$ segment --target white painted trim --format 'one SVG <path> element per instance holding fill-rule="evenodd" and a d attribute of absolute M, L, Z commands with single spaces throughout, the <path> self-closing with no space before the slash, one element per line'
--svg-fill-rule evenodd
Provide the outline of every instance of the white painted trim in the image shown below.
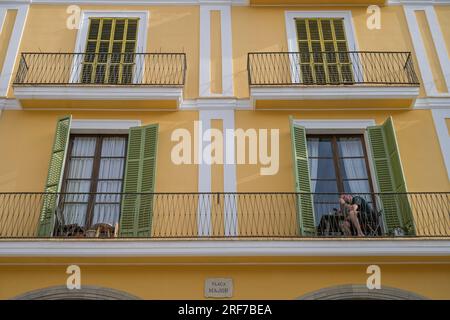
<path fill-rule="evenodd" d="M 450 4 L 450 0 L 388 0 L 388 5 L 421 5 L 425 6 L 442 5 L 446 5 Z"/>
<path fill-rule="evenodd" d="M 84 53 L 87 45 L 87 37 L 89 26 L 89 18 L 104 18 L 108 17 L 113 18 L 139 18 L 136 47 L 136 53 L 145 53 L 147 49 L 147 41 L 148 35 L 147 35 L 150 13 L 149 11 L 115 11 L 107 10 L 109 11 L 99 10 L 85 10 L 81 11 L 80 24 L 77 34 L 76 45 L 75 43 L 74 53 Z M 75 59 L 72 65 L 71 79 L 69 83 L 78 83 L 82 68 L 79 67 L 80 62 Z M 144 61 L 137 58 L 135 69 L 138 70 L 144 70 Z M 134 77 L 133 82 L 138 83 L 143 74 L 141 73 L 134 72 Z"/>
<path fill-rule="evenodd" d="M 98 133 L 103 134 L 119 134 L 128 133 L 129 129 L 133 127 L 137 127 L 141 126 L 141 120 L 107 120 L 75 119 L 77 120 L 72 120 L 70 129 L 71 133 L 84 134 L 94 134 Z"/>
<path fill-rule="evenodd" d="M 119 10 L 115 11 L 107 10 L 109 11 L 99 10 L 83 10 L 81 13 L 80 23 L 80 27 L 78 31 L 77 36 L 75 48 L 75 52 L 85 52 L 85 48 L 87 40 L 87 36 L 89 25 L 89 18 L 115 17 L 130 18 L 139 18 L 138 37 L 137 41 L 136 52 L 145 52 L 147 47 L 147 32 L 150 14 L 150 12 L 145 10 L 139 11 L 127 11 Z"/>
<path fill-rule="evenodd" d="M 6 97 L 13 73 L 17 56 L 18 56 L 19 48 L 25 26 L 28 13 L 29 7 L 28 5 L 19 5 L 15 7 L 7 6 L 1 6 L 4 8 L 17 9 L 17 13 L 14 25 L 6 54 L 3 65 L 0 75 L 0 97 Z"/>
<path fill-rule="evenodd" d="M 231 10 L 230 5 L 200 5 L 200 52 L 199 75 L 199 97 L 220 97 L 233 96 L 232 41 L 231 14 Z M 210 24 L 211 11 L 220 11 L 221 17 L 221 29 L 222 83 L 222 94 L 215 94 L 211 93 L 211 37 L 211 22 Z"/>
<path fill-rule="evenodd" d="M 433 6 L 404 6 L 404 10 L 413 45 L 415 51 L 425 90 L 428 96 L 450 96 L 450 73 L 446 72 L 446 70 L 450 70 L 450 61 L 448 57 L 446 45 L 439 24 L 436 14 L 434 10 Z M 422 36 L 419 27 L 416 15 L 416 11 L 424 11 L 426 16 L 432 38 L 438 57 L 439 62 L 443 72 L 447 88 L 449 92 L 444 94 L 438 92 L 434 81 L 430 63 L 429 64 L 430 59 L 427 55 Z"/>
<path fill-rule="evenodd" d="M 203 133 L 207 130 L 211 128 L 211 120 L 223 120 L 223 133 L 230 129 L 234 131 L 235 127 L 234 110 L 199 110 L 199 120 L 201 124 L 201 129 L 198 135 L 198 148 L 197 152 L 199 161 L 198 192 L 203 193 L 211 192 L 211 166 L 205 161 L 204 156 L 208 157 L 209 155 L 203 155 Z M 235 161 L 230 165 L 226 159 L 235 159 L 234 151 L 235 149 L 235 142 L 234 135 L 230 137 L 224 134 L 223 145 L 224 148 L 223 157 L 224 162 L 223 167 L 224 192 L 236 192 L 236 168 Z M 231 198 L 224 202 L 224 236 L 237 236 L 238 231 L 237 208 L 235 198 Z M 198 232 L 199 236 L 208 236 L 211 232 L 211 217 L 210 206 L 199 208 L 198 217 Z M 231 150 L 231 154 L 227 154 L 227 150 Z"/>
<path fill-rule="evenodd" d="M 378 87 L 356 86 L 339 86 L 297 87 L 254 87 L 250 88 L 250 95 L 252 100 L 252 104 L 255 105 L 256 100 L 342 100 L 367 99 L 415 99 L 419 94 L 419 87 Z"/>
<path fill-rule="evenodd" d="M 375 119 L 360 119 L 326 120 L 306 120 L 294 119 L 294 123 L 301 126 L 305 127 L 306 131 L 323 130 L 345 130 L 349 133 L 351 133 L 347 131 L 359 130 L 360 132 L 366 131 L 367 127 L 376 125 Z"/>
<path fill-rule="evenodd" d="M 212 99 L 204 98 L 199 99 L 191 100 L 184 100 L 180 106 L 180 110 L 252 110 L 253 108 L 251 104 L 249 99 L 224 98 L 223 99 L 219 98 L 210 98 Z"/>
<path fill-rule="evenodd" d="M 0 98 L 0 110 L 20 110 L 22 109 L 19 101 L 15 99 L 12 99 Z"/>
<path fill-rule="evenodd" d="M 344 27 L 347 39 L 348 49 L 350 51 L 358 51 L 358 47 L 356 37 L 355 28 L 353 22 L 352 13 L 349 9 L 345 11 L 285 11 L 285 19 L 287 38 L 289 52 L 298 52 L 297 30 L 295 20 L 297 18 L 344 18 Z M 291 74 L 294 83 L 299 83 L 301 78 L 298 69 L 291 70 Z M 355 69 L 359 61 L 353 61 L 353 65 Z M 298 64 L 295 61 L 290 62 L 291 66 Z M 355 70 L 354 74 L 357 75 L 361 73 Z M 291 60 L 295 57 L 290 57 Z"/>
<path fill-rule="evenodd" d="M 450 138 L 446 120 L 450 118 L 450 109 L 432 109 L 432 114 L 437 134 L 441 149 L 448 175 L 448 179 L 450 180 Z"/>
<path fill-rule="evenodd" d="M 368 138 L 367 131 L 366 131 L 368 127 L 377 125 L 374 119 L 340 119 L 306 120 L 294 119 L 294 123 L 304 127 L 309 134 L 363 134 L 365 142 L 365 149 L 369 159 L 373 159 Z M 374 191 L 379 193 L 379 188 L 373 164 L 373 161 L 369 161 L 369 172 L 370 173 Z"/>
<path fill-rule="evenodd" d="M 365 257 L 386 256 L 391 257 L 404 256 L 426 257 L 450 255 L 450 240 L 409 239 L 377 240 L 321 240 L 302 239 L 298 240 L 279 241 L 254 240 L 208 240 L 186 241 L 142 240 L 130 241 L 126 240 L 100 241 L 54 241 L 50 240 L 34 241 L 0 241 L 0 257 L 148 257 L 179 256 L 183 257 L 196 256 L 282 256 L 339 257 Z"/>
<path fill-rule="evenodd" d="M 69 86 L 15 86 L 14 91 L 15 97 L 20 100 L 31 99 L 66 100 L 177 100 L 179 105 L 182 98 L 183 91 L 183 87 L 160 87 L 116 86 L 89 87 Z"/>
<path fill-rule="evenodd" d="M 211 68 L 210 64 L 211 58 L 211 47 L 210 36 L 211 32 L 210 19 L 210 12 L 208 7 L 204 6 L 200 6 L 200 31 L 199 66 L 199 96 L 210 96 L 211 92 Z"/>
<path fill-rule="evenodd" d="M 222 59 L 222 96 L 233 96 L 233 68 L 232 61 L 233 63 L 232 50 L 232 32 L 231 7 L 226 5 L 221 11 L 221 37 Z"/>
<path fill-rule="evenodd" d="M 435 109 L 446 108 L 450 108 L 450 97 L 445 98 L 443 97 L 427 97 L 425 98 L 420 98 L 416 99 L 414 107 L 414 109 Z"/>
<path fill-rule="evenodd" d="M 1 33 L 6 19 L 7 9 L 6 7 L 0 7 L 0 35 Z"/>
<path fill-rule="evenodd" d="M 199 5 L 203 4 L 226 5 L 239 5 L 237 6 L 249 5 L 249 0 L 3 0 L 10 3 L 45 4 L 51 4 L 55 5 L 66 4 L 98 5 L 133 5 L 131 6 L 139 5 L 137 6 L 146 5 Z"/>

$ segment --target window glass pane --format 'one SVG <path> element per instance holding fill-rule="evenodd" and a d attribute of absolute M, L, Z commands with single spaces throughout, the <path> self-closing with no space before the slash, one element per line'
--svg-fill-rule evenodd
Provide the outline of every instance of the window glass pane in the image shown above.
<path fill-rule="evenodd" d="M 318 158 L 320 159 L 309 158 L 309 162 L 310 174 L 311 179 L 335 179 L 336 177 L 335 168 L 333 159 L 324 159 Z"/>
<path fill-rule="evenodd" d="M 345 159 L 345 158 L 340 160 L 340 167 L 342 179 L 366 179 L 368 178 L 365 159 L 363 158 L 349 158 Z"/>
<path fill-rule="evenodd" d="M 74 158 L 70 160 L 70 165 L 68 177 L 70 179 L 90 179 L 92 175 L 93 163 L 93 159 L 91 158 Z"/>
<path fill-rule="evenodd" d="M 94 137 L 77 137 L 73 139 L 72 156 L 84 156 L 82 157 L 94 156 L 96 144 L 96 138 Z"/>
<path fill-rule="evenodd" d="M 337 140 L 338 147 L 339 151 L 339 156 L 342 157 L 347 157 L 364 156 L 363 147 L 361 139 L 358 137 L 339 137 Z"/>
<path fill-rule="evenodd" d="M 369 193 L 371 192 L 368 180 L 345 180 L 343 181 L 344 185 L 344 192 L 351 193 Z"/>
<path fill-rule="evenodd" d="M 313 192 L 320 193 L 336 193 L 338 192 L 337 183 L 336 181 L 320 180 L 312 180 L 311 183 Z"/>
<path fill-rule="evenodd" d="M 333 155 L 332 150 L 331 139 L 329 138 L 322 138 L 308 137 L 307 140 L 308 152 L 308 156 L 311 157 L 332 157 Z"/>
<path fill-rule="evenodd" d="M 91 181 L 80 181 L 74 180 L 76 181 L 68 181 L 66 187 L 66 193 L 68 193 L 64 195 L 64 201 L 67 202 L 87 202 L 88 200 L 88 194 L 87 194 L 90 190 Z M 71 193 L 82 193 L 80 194 L 69 194 Z"/>
<path fill-rule="evenodd" d="M 125 151 L 126 139 L 121 137 L 107 137 L 103 139 L 101 156 L 104 157 L 117 156 L 121 156 L 121 157 L 125 156 Z"/>
<path fill-rule="evenodd" d="M 103 224 L 107 224 L 113 227 L 115 226 L 119 219 L 120 208 L 120 204 L 96 204 L 94 208 L 94 214 L 92 224 L 94 225 L 99 223 Z"/>
<path fill-rule="evenodd" d="M 101 159 L 99 173 L 99 179 L 122 179 L 123 173 L 123 169 L 124 159 Z"/>
<path fill-rule="evenodd" d="M 63 214 L 61 224 L 64 225 L 74 225 L 84 226 L 85 224 L 87 209 L 87 204 L 69 204 L 65 203 L 64 206 Z"/>
<path fill-rule="evenodd" d="M 116 193 L 120 193 L 122 190 L 122 181 L 99 181 L 97 187 L 97 192 L 100 193 L 106 193 L 104 194 L 100 194 L 96 196 L 96 202 L 120 202 L 120 194 L 114 194 Z"/>

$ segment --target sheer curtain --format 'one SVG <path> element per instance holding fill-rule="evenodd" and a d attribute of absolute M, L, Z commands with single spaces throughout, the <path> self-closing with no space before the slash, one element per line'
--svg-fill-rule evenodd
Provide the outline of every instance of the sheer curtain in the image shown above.
<path fill-rule="evenodd" d="M 96 195 L 96 203 L 94 208 L 94 212 L 92 224 L 102 223 L 114 226 L 119 219 L 120 211 L 120 194 L 110 194 L 113 193 L 120 193 L 122 190 L 122 180 L 124 171 L 126 139 L 122 137 L 112 137 L 103 139 L 99 172 L 97 187 L 97 192 L 101 194 Z"/>
<path fill-rule="evenodd" d="M 363 147 L 360 138 L 341 138 L 338 143 L 339 146 L 340 156 L 344 159 L 340 159 L 345 171 L 343 174 L 344 179 L 359 179 L 357 180 L 347 180 L 345 181 L 350 189 L 351 190 L 345 190 L 352 193 L 370 193 L 370 188 L 368 182 L 368 178 L 367 174 L 366 165 L 364 157 Z M 351 158 L 345 158 L 347 157 L 353 157 Z"/>
<path fill-rule="evenodd" d="M 95 153 L 96 141 L 96 137 L 76 137 L 73 141 L 73 145 L 69 165 L 69 170 L 67 179 L 66 194 L 64 199 L 63 220 L 64 225 L 71 225 L 75 224 L 82 227 L 85 226 L 86 217 L 89 197 L 88 193 L 90 190 L 93 165 L 93 157 Z"/>
<path fill-rule="evenodd" d="M 311 183 L 311 192 L 315 192 L 316 191 L 316 187 L 317 181 L 312 179 L 317 179 L 318 175 L 318 165 L 319 161 L 317 157 L 319 156 L 319 138 L 309 138 L 307 141 L 308 153 L 308 157 L 310 173 Z"/>

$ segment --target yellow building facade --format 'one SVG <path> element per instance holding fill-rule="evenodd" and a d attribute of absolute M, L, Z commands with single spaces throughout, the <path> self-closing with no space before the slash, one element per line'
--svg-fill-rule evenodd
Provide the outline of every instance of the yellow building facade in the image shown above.
<path fill-rule="evenodd" d="M 301 0 L 267 0 L 91 1 L 13 0 L 0 3 L 0 299 L 90 298 L 189 299 L 331 299 L 366 298 L 389 299 L 450 299 L 450 1 L 356 0 L 315 1 Z M 65 288 L 73 266 L 79 266 L 81 290 Z M 213 296 L 209 282 L 227 282 L 227 294 Z M 377 275 L 382 288 L 371 288 L 370 275 Z M 338 203 L 343 194 L 352 195 L 346 204 Z"/>

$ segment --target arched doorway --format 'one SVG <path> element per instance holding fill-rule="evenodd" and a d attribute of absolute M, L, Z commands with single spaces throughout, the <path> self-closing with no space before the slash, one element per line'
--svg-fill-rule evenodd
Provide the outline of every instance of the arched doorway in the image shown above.
<path fill-rule="evenodd" d="M 139 298 L 125 292 L 114 289 L 92 286 L 82 286 L 80 290 L 76 289 L 70 290 L 65 286 L 55 286 L 28 292 L 20 295 L 13 298 L 13 300 L 139 300 Z"/>
<path fill-rule="evenodd" d="M 351 284 L 347 285 L 342 285 L 320 289 L 320 290 L 312 292 L 297 298 L 300 300 L 355 300 L 359 299 L 364 300 L 425 300 L 427 298 L 411 292 L 400 289 L 388 287 L 383 287 L 380 289 L 369 289 L 364 285 L 354 285 Z"/>

